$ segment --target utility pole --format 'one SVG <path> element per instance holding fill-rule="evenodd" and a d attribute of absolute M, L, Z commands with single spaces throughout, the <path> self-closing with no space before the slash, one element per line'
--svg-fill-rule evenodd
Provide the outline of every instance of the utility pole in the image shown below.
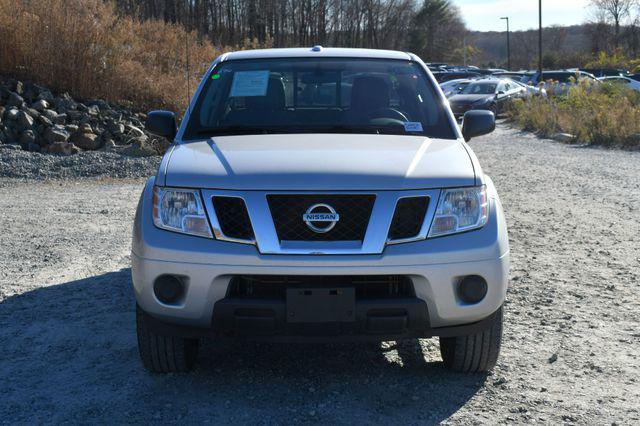
<path fill-rule="evenodd" d="M 539 0 L 539 41 L 538 39 L 539 45 L 539 54 L 538 69 L 540 77 L 540 81 L 544 81 L 542 79 L 543 66 L 542 41 L 542 0 Z"/>
<path fill-rule="evenodd" d="M 466 40 L 466 36 L 464 36 L 463 41 L 463 53 L 464 63 L 464 67 L 467 67 L 467 51 Z"/>
<path fill-rule="evenodd" d="M 510 72 L 511 69 L 511 62 L 510 41 L 510 34 L 509 21 L 509 17 L 502 17 L 501 20 L 506 20 L 507 26 L 507 67 Z"/>

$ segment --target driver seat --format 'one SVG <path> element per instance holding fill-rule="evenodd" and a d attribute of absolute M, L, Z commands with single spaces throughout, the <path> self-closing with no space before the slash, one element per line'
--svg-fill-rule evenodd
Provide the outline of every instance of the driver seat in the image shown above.
<path fill-rule="evenodd" d="M 387 82 L 381 77 L 368 76 L 354 77 L 351 93 L 350 113 L 349 115 L 353 123 L 367 123 L 373 118 L 377 118 L 373 116 L 376 111 L 389 108 L 390 97 Z"/>

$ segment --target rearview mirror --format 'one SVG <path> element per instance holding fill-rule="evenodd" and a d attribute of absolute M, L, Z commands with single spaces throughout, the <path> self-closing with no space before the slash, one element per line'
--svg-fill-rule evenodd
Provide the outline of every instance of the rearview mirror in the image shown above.
<path fill-rule="evenodd" d="M 145 124 L 146 130 L 152 133 L 166 138 L 171 141 L 175 138 L 177 131 L 176 118 L 174 112 L 160 110 L 156 110 L 148 113 Z"/>
<path fill-rule="evenodd" d="M 493 132 L 495 129 L 495 117 L 493 112 L 485 110 L 473 110 L 465 113 L 463 120 L 462 133 L 465 141 L 469 142 L 472 138 L 480 136 Z"/>

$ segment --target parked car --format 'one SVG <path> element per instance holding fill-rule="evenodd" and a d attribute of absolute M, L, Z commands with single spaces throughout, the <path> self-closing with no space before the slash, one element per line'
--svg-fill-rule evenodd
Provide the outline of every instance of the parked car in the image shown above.
<path fill-rule="evenodd" d="M 589 68 L 584 68 L 579 70 L 590 74 L 597 78 L 612 76 L 624 76 L 628 75 L 628 71 L 620 69 L 603 68 L 597 69 Z"/>
<path fill-rule="evenodd" d="M 572 87 L 585 81 L 595 84 L 601 83 L 591 74 L 577 70 L 561 70 L 559 71 L 544 71 L 542 75 L 542 84 L 540 84 L 541 80 L 540 73 L 536 72 L 522 79 L 522 82 L 526 84 L 544 88 L 549 95 L 558 96 L 566 95 Z"/>
<path fill-rule="evenodd" d="M 462 79 L 468 79 L 480 77 L 483 75 L 478 72 L 474 71 L 463 71 L 459 72 L 434 72 L 433 74 L 437 81 L 441 83 L 453 80 Z"/>
<path fill-rule="evenodd" d="M 640 81 L 640 73 L 635 73 L 637 74 L 632 74 L 627 76 L 627 77 L 637 81 Z"/>
<path fill-rule="evenodd" d="M 542 81 L 542 82 L 546 83 L 550 81 L 556 82 L 562 84 L 574 84 L 583 80 L 589 80 L 587 81 L 597 82 L 597 79 L 591 74 L 578 70 L 561 70 L 559 71 L 543 71 L 541 79 L 540 73 L 536 72 L 526 77 L 522 81 L 523 83 L 536 85 Z"/>
<path fill-rule="evenodd" d="M 463 117 L 468 111 L 475 110 L 486 110 L 491 111 L 495 116 L 502 112 L 506 102 L 512 99 L 525 97 L 527 92 L 525 88 L 508 79 L 482 79 L 469 83 L 462 92 L 449 98 L 449 102 L 454 115 L 459 119 Z"/>
<path fill-rule="evenodd" d="M 440 86 L 444 93 L 445 97 L 449 98 L 453 96 L 462 92 L 466 86 L 474 80 L 466 79 L 459 79 L 457 80 L 453 80 L 442 83 Z"/>
<path fill-rule="evenodd" d="M 627 77 L 615 76 L 613 77 L 604 77 L 599 79 L 602 83 L 620 84 L 624 85 L 633 90 L 640 91 L 640 81 Z"/>
<path fill-rule="evenodd" d="M 547 97 L 547 92 L 545 88 L 531 85 L 523 83 L 521 81 L 513 79 L 514 78 L 508 78 L 511 80 L 517 85 L 525 89 L 527 93 L 528 96 L 538 96 Z"/>
<path fill-rule="evenodd" d="M 518 81 L 522 81 L 524 77 L 531 76 L 533 73 L 525 71 L 512 72 L 508 71 L 506 72 L 499 72 L 492 74 L 493 77 L 500 78 L 509 78 Z"/>
<path fill-rule="evenodd" d="M 146 129 L 174 141 L 155 175 L 146 182 L 135 216 L 131 259 L 134 292 L 137 303 L 137 331 L 139 352 L 145 368 L 157 372 L 187 371 L 195 366 L 200 338 L 296 341 L 397 340 L 439 336 L 442 359 L 449 369 L 466 372 L 486 371 L 495 365 L 500 348 L 509 259 L 508 239 L 504 213 L 495 188 L 465 141 L 494 130 L 494 115 L 486 111 L 469 111 L 460 129 L 424 63 L 417 56 L 403 52 L 357 49 L 327 49 L 317 46 L 311 49 L 274 49 L 226 53 L 215 60 L 199 86 L 178 130 L 174 113 L 154 110 L 147 115 Z"/>

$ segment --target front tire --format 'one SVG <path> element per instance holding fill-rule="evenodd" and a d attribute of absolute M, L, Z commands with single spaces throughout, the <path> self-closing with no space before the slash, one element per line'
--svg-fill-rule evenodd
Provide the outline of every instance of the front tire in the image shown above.
<path fill-rule="evenodd" d="M 191 371 L 195 367 L 199 346 L 199 341 L 195 339 L 189 339 L 177 337 L 159 335 L 151 330 L 148 326 L 147 321 L 147 316 L 136 303 L 136 317 L 138 346 L 140 357 L 144 366 L 148 371 L 158 373 L 183 372 Z"/>
<path fill-rule="evenodd" d="M 500 352 L 502 336 L 503 313 L 501 307 L 495 314 L 490 327 L 478 333 L 466 336 L 450 337 L 440 337 L 440 350 L 442 358 L 446 367 L 453 371 L 467 373 L 476 373 L 489 371 L 495 367 Z"/>

